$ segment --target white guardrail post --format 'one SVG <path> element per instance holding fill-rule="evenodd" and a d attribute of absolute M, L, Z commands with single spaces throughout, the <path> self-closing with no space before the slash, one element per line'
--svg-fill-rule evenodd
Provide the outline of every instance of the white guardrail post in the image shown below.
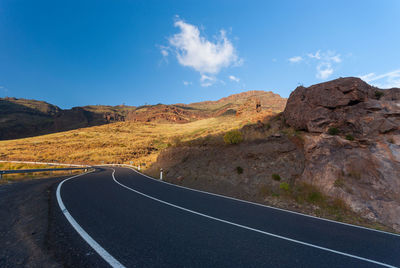
<path fill-rule="evenodd" d="M 160 180 L 163 180 L 163 170 L 161 167 L 160 172 Z"/>

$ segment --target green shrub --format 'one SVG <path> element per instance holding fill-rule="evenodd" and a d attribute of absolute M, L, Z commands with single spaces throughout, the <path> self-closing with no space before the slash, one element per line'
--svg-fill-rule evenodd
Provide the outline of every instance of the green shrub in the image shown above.
<path fill-rule="evenodd" d="M 273 180 L 278 181 L 282 180 L 281 179 L 280 175 L 278 174 L 272 174 L 272 176 L 271 176 Z"/>
<path fill-rule="evenodd" d="M 289 184 L 285 182 L 282 182 L 279 187 L 281 188 L 279 189 L 282 189 L 286 191 L 290 190 L 289 189 Z"/>
<path fill-rule="evenodd" d="M 242 174 L 243 172 L 243 168 L 239 166 L 238 167 L 237 165 L 236 170 L 238 174 Z"/>
<path fill-rule="evenodd" d="M 375 97 L 379 100 L 383 95 L 384 97 L 384 92 L 380 91 L 375 91 Z"/>
<path fill-rule="evenodd" d="M 318 191 L 312 191 L 308 196 L 308 200 L 313 203 L 317 203 L 318 202 L 323 201 L 323 195 Z"/>
<path fill-rule="evenodd" d="M 349 134 L 347 134 L 345 138 L 350 141 L 353 141 L 354 139 L 353 135 Z"/>
<path fill-rule="evenodd" d="M 231 130 L 233 131 L 228 131 L 224 136 L 224 142 L 227 144 L 237 144 L 243 141 L 243 136 L 241 132 L 237 130 Z"/>
<path fill-rule="evenodd" d="M 330 127 L 328 131 L 328 134 L 333 135 L 338 135 L 339 133 L 339 129 L 335 127 Z"/>

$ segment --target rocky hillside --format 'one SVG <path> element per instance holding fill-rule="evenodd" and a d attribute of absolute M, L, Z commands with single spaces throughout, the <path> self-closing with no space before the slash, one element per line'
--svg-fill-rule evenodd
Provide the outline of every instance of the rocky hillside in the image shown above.
<path fill-rule="evenodd" d="M 202 119 L 226 115 L 236 114 L 239 116 L 252 118 L 256 116 L 260 117 L 266 114 L 271 114 L 275 112 L 280 112 L 285 108 L 286 99 L 282 98 L 278 95 L 271 92 L 259 91 L 250 91 L 230 96 L 217 101 L 210 101 L 191 104 L 187 105 L 183 104 L 169 105 L 157 104 L 159 105 L 149 105 L 137 107 L 120 105 L 121 106 L 108 106 L 100 105 L 79 107 L 75 107 L 67 110 L 63 110 L 58 107 L 41 101 L 11 98 L 0 99 L 0 140 L 11 139 L 34 136 L 86 127 L 93 126 L 122 121 L 168 123 L 186 123 Z"/>
<path fill-rule="evenodd" d="M 114 106 L 95 106 L 77 107 L 66 110 L 61 109 L 56 106 L 42 101 L 11 98 L 0 98 L 0 140 L 20 138 L 69 130 L 84 127 L 100 125 L 112 122 L 124 121 L 125 115 L 129 110 L 136 107 Z"/>
<path fill-rule="evenodd" d="M 209 117 L 208 114 L 198 110 L 180 106 L 176 105 L 166 105 L 161 104 L 157 105 L 152 105 L 142 106 L 129 113 L 126 117 L 127 121 L 138 122 L 155 122 L 164 123 L 168 122 L 177 123 L 186 123 L 197 120 L 207 118 Z"/>
<path fill-rule="evenodd" d="M 222 137 L 215 137 L 173 147 L 160 154 L 158 161 L 147 171 L 155 176 L 161 166 L 165 171 L 167 180 L 191 187 L 233 196 L 316 215 L 368 226 L 377 227 L 373 224 L 382 224 L 390 230 L 400 231 L 400 89 L 392 89 L 384 90 L 371 86 L 359 79 L 350 77 L 339 79 L 305 88 L 297 87 L 290 96 L 283 114 L 253 125 L 244 126 L 240 131 L 244 141 L 237 145 L 225 145 Z"/>
<path fill-rule="evenodd" d="M 181 105 L 183 106 L 195 109 L 206 111 L 213 113 L 218 114 L 222 113 L 228 110 L 232 110 L 236 112 L 245 109 L 245 107 L 250 107 L 252 111 L 252 107 L 259 103 L 259 110 L 271 110 L 274 112 L 281 112 L 284 108 L 286 104 L 286 99 L 279 96 L 279 95 L 272 92 L 260 91 L 248 91 L 237 94 L 234 94 L 216 101 L 208 101 L 193 103 L 186 105 Z M 252 105 L 247 105 L 251 103 Z"/>

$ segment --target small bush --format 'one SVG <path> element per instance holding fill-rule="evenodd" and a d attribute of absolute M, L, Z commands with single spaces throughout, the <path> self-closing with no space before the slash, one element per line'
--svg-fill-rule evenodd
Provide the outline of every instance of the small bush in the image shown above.
<path fill-rule="evenodd" d="M 237 165 L 236 170 L 238 174 L 242 174 L 243 172 L 243 168 L 239 166 L 238 167 Z"/>
<path fill-rule="evenodd" d="M 338 135 L 339 133 L 339 129 L 335 127 L 330 127 L 328 131 L 328 134 L 333 135 Z"/>
<path fill-rule="evenodd" d="M 340 178 L 336 179 L 334 183 L 334 187 L 342 188 L 344 185 L 344 180 Z"/>
<path fill-rule="evenodd" d="M 289 184 L 285 182 L 282 182 L 279 187 L 280 187 L 280 189 L 287 191 L 289 190 Z"/>
<path fill-rule="evenodd" d="M 312 191 L 308 196 L 308 200 L 313 203 L 317 203 L 318 202 L 323 201 L 323 195 L 318 191 Z"/>
<path fill-rule="evenodd" d="M 224 135 L 224 142 L 227 144 L 237 144 L 243 141 L 243 137 L 241 132 L 237 130 L 233 130 L 228 132 Z"/>
<path fill-rule="evenodd" d="M 380 91 L 375 91 L 375 96 L 378 100 L 382 97 L 384 96 L 384 92 Z"/>
<path fill-rule="evenodd" d="M 347 134 L 345 138 L 350 141 L 353 141 L 354 139 L 354 138 L 351 134 Z"/>
<path fill-rule="evenodd" d="M 347 209 L 347 207 L 346 203 L 342 200 L 338 198 L 335 198 L 332 203 L 332 208 L 336 210 L 342 210 L 342 211 Z"/>
<path fill-rule="evenodd" d="M 272 174 L 272 176 L 271 176 L 273 180 L 278 181 L 282 180 L 281 179 L 280 175 L 278 174 Z"/>

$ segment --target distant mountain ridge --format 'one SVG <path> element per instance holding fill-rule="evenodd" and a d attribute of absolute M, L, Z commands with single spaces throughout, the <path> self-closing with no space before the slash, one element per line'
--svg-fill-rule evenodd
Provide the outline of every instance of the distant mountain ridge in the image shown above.
<path fill-rule="evenodd" d="M 286 103 L 286 99 L 281 97 L 277 94 L 271 92 L 261 91 L 248 91 L 228 96 L 216 101 L 207 101 L 188 104 L 177 104 L 169 105 L 161 104 L 140 106 L 140 107 L 120 105 L 116 106 L 96 105 L 92 105 L 80 107 L 75 107 L 71 109 L 62 109 L 54 105 L 43 101 L 12 98 L 0 98 L 0 140 L 20 138 L 34 136 L 80 128 L 93 126 L 122 121 L 141 122 L 178 123 L 185 123 L 201 119 L 219 116 L 230 115 L 243 115 L 244 110 L 251 114 L 263 111 L 274 113 L 283 111 Z"/>

